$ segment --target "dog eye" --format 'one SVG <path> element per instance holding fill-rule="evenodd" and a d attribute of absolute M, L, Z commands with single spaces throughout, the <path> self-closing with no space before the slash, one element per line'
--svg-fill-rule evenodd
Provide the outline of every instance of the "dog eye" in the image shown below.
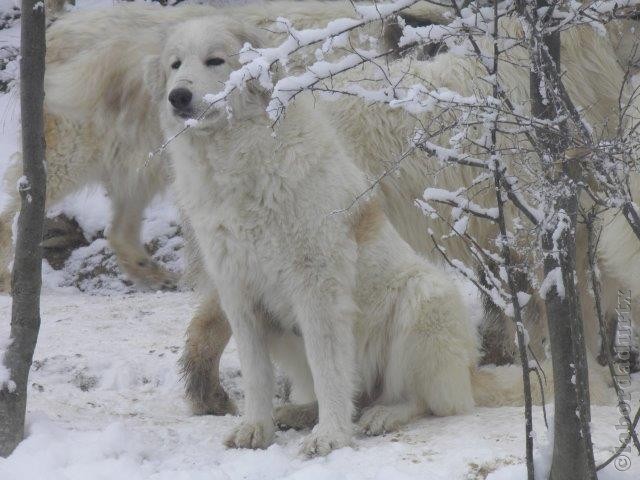
<path fill-rule="evenodd" d="M 175 70 L 179 69 L 181 65 L 181 61 L 179 60 L 177 60 L 171 64 L 171 68 Z"/>
<path fill-rule="evenodd" d="M 225 63 L 225 60 L 219 57 L 213 57 L 208 59 L 205 61 L 206 66 L 217 66 Z"/>

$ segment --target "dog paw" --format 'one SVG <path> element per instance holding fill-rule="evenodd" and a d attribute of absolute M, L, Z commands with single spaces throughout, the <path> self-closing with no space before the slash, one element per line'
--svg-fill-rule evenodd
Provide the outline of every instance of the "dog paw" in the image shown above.
<path fill-rule="evenodd" d="M 156 290 L 161 290 L 172 291 L 178 289 L 179 275 L 168 270 L 154 260 L 149 257 L 140 257 L 133 259 L 118 257 L 120 265 L 129 278 L 133 280 L 141 286 Z"/>
<path fill-rule="evenodd" d="M 272 443 L 275 432 L 275 427 L 272 423 L 260 422 L 252 423 L 242 422 L 239 426 L 235 427 L 227 437 L 223 443 L 229 448 L 265 449 Z"/>
<path fill-rule="evenodd" d="M 408 414 L 399 410 L 397 406 L 374 405 L 364 410 L 358 423 L 358 427 L 361 432 L 366 435 L 373 436 L 379 435 L 397 430 L 401 426 L 405 424 L 408 420 Z"/>
<path fill-rule="evenodd" d="M 343 431 L 327 431 L 316 426 L 312 432 L 304 439 L 301 451 L 302 454 L 308 457 L 325 456 L 334 450 L 348 446 L 351 444 L 351 434 Z"/>
<path fill-rule="evenodd" d="M 196 396 L 188 395 L 188 399 L 193 413 L 195 415 L 210 415 L 223 416 L 228 414 L 233 415 L 237 415 L 238 411 L 235 403 L 228 395 L 226 391 L 221 387 L 204 398 L 200 398 Z"/>
<path fill-rule="evenodd" d="M 277 426 L 283 430 L 292 429 L 299 430 L 311 428 L 317 423 L 318 417 L 318 406 L 316 402 L 306 404 L 289 404 L 276 407 L 274 414 L 274 419 Z"/>
<path fill-rule="evenodd" d="M 178 286 L 179 276 L 163 267 L 155 261 L 147 261 L 145 268 L 142 269 L 137 276 L 153 288 L 168 291 L 172 291 L 177 290 Z"/>

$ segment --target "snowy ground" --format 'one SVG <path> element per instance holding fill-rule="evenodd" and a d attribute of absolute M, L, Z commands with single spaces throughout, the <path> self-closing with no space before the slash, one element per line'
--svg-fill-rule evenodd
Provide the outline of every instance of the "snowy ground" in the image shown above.
<path fill-rule="evenodd" d="M 0 480 L 138 480 L 294 479 L 298 480 L 343 479 L 513 480 L 525 478 L 523 465 L 524 431 L 521 408 L 478 409 L 469 415 L 445 418 L 423 418 L 393 434 L 375 438 L 355 437 L 353 448 L 340 449 L 326 458 L 307 460 L 297 454 L 304 432 L 279 432 L 275 444 L 266 451 L 225 450 L 221 439 L 238 419 L 233 417 L 193 417 L 187 408 L 176 365 L 182 347 L 184 331 L 194 309 L 189 293 L 135 293 L 120 275 L 80 285 L 84 292 L 73 286 L 86 264 L 110 258 L 103 239 L 95 237 L 108 225 L 109 205 L 101 190 L 84 191 L 53 208 L 51 214 L 63 211 L 78 220 L 91 244 L 75 253 L 61 272 L 46 266 L 40 338 L 30 379 L 27 438 L 8 459 L 0 459 Z M 159 257 L 180 269 L 180 238 L 175 235 L 177 215 L 169 199 L 159 199 L 147 212 L 143 239 L 162 243 Z M 18 127 L 18 95 L 15 87 L 0 96 L 0 175 L 4 170 L 16 145 Z M 593 408 L 593 428 L 598 460 L 602 460 L 619 446 L 616 407 Z M 232 341 L 222 360 L 222 382 L 241 407 L 242 382 L 237 355 Z M 543 477 L 550 451 L 540 408 L 535 409 L 535 423 L 538 473 Z M 631 469 L 620 473 L 611 465 L 599 479 L 640 479 L 640 458 L 630 454 Z M 8 336 L 11 301 L 7 295 L 0 295 L 0 340 Z M 0 32 L 0 49 L 19 45 L 19 24 Z M 15 78 L 17 62 L 9 62 L 0 78 Z M 81 7 L 112 4 L 110 0 L 78 1 Z M 6 11 L 13 4 L 12 0 L 0 0 L 0 11 Z M 476 299 L 469 297 L 476 313 L 479 309 Z"/>
<path fill-rule="evenodd" d="M 336 451 L 326 458 L 307 460 L 297 455 L 303 433 L 291 431 L 278 433 L 276 443 L 266 451 L 226 450 L 222 445 L 222 437 L 238 419 L 233 417 L 191 417 L 183 397 L 176 364 L 182 345 L 184 331 L 193 309 L 188 293 L 162 293 L 97 295 L 48 289 L 43 299 L 43 322 L 30 381 L 28 416 L 28 436 L 11 457 L 0 461 L 0 479 L 22 480 L 251 479 L 373 479 L 377 480 L 398 479 L 482 479 L 501 480 L 522 478 L 523 433 L 522 410 L 518 408 L 480 409 L 469 415 L 445 418 L 423 418 L 396 433 L 377 438 L 356 437 L 353 447 Z M 598 458 L 602 459 L 618 445 L 616 408 L 596 407 L 593 420 Z M 222 360 L 223 383 L 241 406 L 242 382 L 235 348 L 231 344 Z M 632 469 L 621 475 L 612 468 L 601 479 L 637 479 L 640 474 L 640 458 L 632 456 Z M 0 338 L 7 335 L 11 300 L 4 295 L 0 299 Z M 539 451 L 545 452 L 546 435 L 540 409 L 536 409 L 536 428 Z"/>

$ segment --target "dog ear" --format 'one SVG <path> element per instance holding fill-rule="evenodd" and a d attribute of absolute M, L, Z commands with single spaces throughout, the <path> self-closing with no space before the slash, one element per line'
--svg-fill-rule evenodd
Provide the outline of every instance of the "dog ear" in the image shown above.
<path fill-rule="evenodd" d="M 143 67 L 144 69 L 144 83 L 146 88 L 151 94 L 153 99 L 156 100 L 160 99 L 164 96 L 165 90 L 166 78 L 165 73 L 162 67 L 160 55 L 150 55 L 145 58 Z"/>
<path fill-rule="evenodd" d="M 242 46 L 248 43 L 254 48 L 262 48 L 266 43 L 261 32 L 257 29 L 248 27 L 239 22 L 234 22 L 229 25 L 230 30 Z M 257 80 L 252 80 L 245 85 L 246 91 L 253 95 L 258 100 L 260 104 L 267 105 L 270 97 L 269 92 L 265 91 L 259 84 Z"/>
<path fill-rule="evenodd" d="M 234 35 L 240 42 L 243 46 L 247 43 L 250 43 L 252 47 L 257 48 L 262 48 L 265 43 L 262 35 L 260 31 L 254 28 L 247 27 L 239 22 L 235 22 L 230 25 L 232 31 Z"/>

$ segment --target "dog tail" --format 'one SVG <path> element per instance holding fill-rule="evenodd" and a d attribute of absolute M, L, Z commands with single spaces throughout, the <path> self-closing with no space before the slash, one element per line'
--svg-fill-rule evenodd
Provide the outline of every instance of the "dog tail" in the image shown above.
<path fill-rule="evenodd" d="M 510 365 L 498 366 L 488 365 L 474 368 L 471 373 L 472 388 L 476 407 L 524 406 L 523 372 L 520 365 Z M 613 405 L 615 401 L 615 395 L 607 368 L 601 366 L 589 358 L 589 388 L 591 405 Z M 550 359 L 541 363 L 540 380 L 535 372 L 531 374 L 531 390 L 533 405 L 547 404 L 553 401 L 553 378 L 552 365 Z"/>
<path fill-rule="evenodd" d="M 478 407 L 524 406 L 523 372 L 520 365 L 510 365 L 498 366 L 488 365 L 481 367 L 477 367 L 472 370 L 471 375 L 472 385 L 475 402 Z M 540 390 L 540 382 L 532 374 L 531 381 L 531 386 L 533 403 L 537 405 L 542 404 L 543 393 L 545 403 L 549 403 L 550 387 L 548 378 L 546 388 L 543 381 L 543 391 Z M 547 374 L 551 366 L 543 365 L 543 369 Z"/>

